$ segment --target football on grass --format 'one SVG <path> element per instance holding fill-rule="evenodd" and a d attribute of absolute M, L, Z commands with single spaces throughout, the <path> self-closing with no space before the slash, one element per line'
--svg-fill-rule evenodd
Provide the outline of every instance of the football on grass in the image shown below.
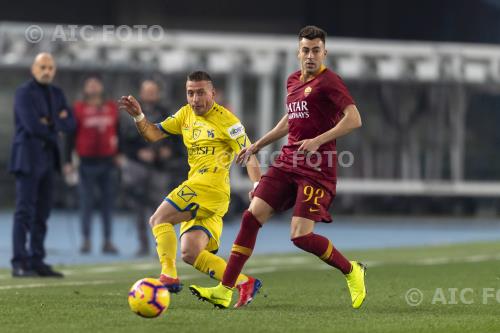
<path fill-rule="evenodd" d="M 128 302 L 131 310 L 138 315 L 145 318 L 155 318 L 165 312 L 169 305 L 170 301 L 170 296 L 167 289 L 159 280 L 152 278 L 143 278 L 145 279 L 138 280 L 131 288 L 128 295 Z"/>

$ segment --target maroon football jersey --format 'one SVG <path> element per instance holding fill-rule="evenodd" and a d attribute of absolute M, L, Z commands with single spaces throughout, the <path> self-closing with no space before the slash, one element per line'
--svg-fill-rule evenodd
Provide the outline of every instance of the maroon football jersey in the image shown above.
<path fill-rule="evenodd" d="M 297 151 L 299 146 L 296 142 L 306 139 L 311 139 L 333 128 L 343 116 L 343 111 L 346 107 L 354 102 L 342 80 L 338 75 L 329 69 L 325 69 L 313 79 L 305 83 L 300 80 L 301 72 L 297 71 L 288 77 L 287 84 L 287 95 L 286 104 L 288 112 L 288 123 L 289 127 L 288 142 L 282 149 L 281 153 L 275 161 L 274 166 L 283 170 L 317 178 L 325 178 L 336 181 L 336 172 L 337 156 L 335 140 L 320 146 L 317 153 L 306 155 Z"/>

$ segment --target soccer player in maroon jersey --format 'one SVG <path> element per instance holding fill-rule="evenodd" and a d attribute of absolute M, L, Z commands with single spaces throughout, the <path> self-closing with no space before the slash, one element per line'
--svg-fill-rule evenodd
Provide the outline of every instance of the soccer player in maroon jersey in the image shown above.
<path fill-rule="evenodd" d="M 283 212 L 293 207 L 293 215 L 291 223 L 291 240 L 298 248 L 316 255 L 327 264 L 336 268 L 345 275 L 354 308 L 359 308 L 365 299 L 366 291 L 364 279 L 366 267 L 359 262 L 347 260 L 333 245 L 330 240 L 313 232 L 316 222 L 332 222 L 328 209 L 336 193 L 336 139 L 361 126 L 361 118 L 353 100 L 341 78 L 323 65 L 327 53 L 325 46 L 326 33 L 320 28 L 313 26 L 306 26 L 299 32 L 299 46 L 298 57 L 300 61 L 301 70 L 291 74 L 287 81 L 287 113 L 274 128 L 253 144 L 239 153 L 237 161 L 244 164 L 254 154 L 264 147 L 288 134 L 288 144 L 284 145 L 280 155 L 262 178 L 254 191 L 250 206 L 244 213 L 239 233 L 233 245 L 230 258 L 221 283 L 215 288 L 190 287 L 193 294 L 221 308 L 226 308 L 230 305 L 233 286 L 247 259 L 251 256 L 259 230 L 274 212 Z M 260 287 L 260 284 L 246 289 L 246 297 L 241 297 L 235 307 L 246 305 L 251 301 Z"/>

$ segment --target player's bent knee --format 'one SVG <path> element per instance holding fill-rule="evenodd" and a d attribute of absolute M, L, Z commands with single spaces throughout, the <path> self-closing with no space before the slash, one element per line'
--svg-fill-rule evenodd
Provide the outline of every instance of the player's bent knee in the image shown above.
<path fill-rule="evenodd" d="M 267 221 L 268 217 L 265 215 L 258 212 L 253 211 L 249 209 L 247 212 L 257 219 L 262 225 Z"/>
<path fill-rule="evenodd" d="M 156 215 L 152 215 L 149 220 L 149 224 L 151 228 L 152 228 L 161 223 L 161 219 Z"/>
<path fill-rule="evenodd" d="M 293 217 L 292 220 L 290 234 L 291 232 L 291 237 L 292 239 L 303 236 L 307 235 L 314 231 L 315 223 L 314 221 L 308 219 L 302 218 Z"/>
<path fill-rule="evenodd" d="M 154 216 L 152 216 L 150 217 L 148 222 L 150 227 L 153 228 L 155 225 L 155 220 Z"/>
<path fill-rule="evenodd" d="M 169 219 L 169 217 L 164 217 L 156 215 L 154 215 L 150 217 L 149 222 L 150 227 L 152 228 L 162 223 L 171 223 L 166 221 L 170 220 Z"/>
<path fill-rule="evenodd" d="M 302 230 L 299 226 L 296 226 L 292 225 L 290 233 L 290 236 L 292 241 L 297 238 L 305 235 L 311 232 L 308 231 L 306 231 Z"/>
<path fill-rule="evenodd" d="M 152 227 L 162 223 L 169 223 L 173 225 L 175 225 L 183 221 L 188 221 L 191 217 L 191 213 L 189 212 L 179 212 L 176 211 L 172 212 L 161 212 L 159 213 L 157 212 L 150 217 L 149 221 L 149 225 Z"/>
<path fill-rule="evenodd" d="M 259 198 L 254 198 L 251 203 L 247 211 L 253 215 L 262 225 L 272 216 L 273 212 L 273 210 L 271 206 L 269 206 L 266 202 Z"/>
<path fill-rule="evenodd" d="M 188 264 L 193 265 L 197 258 L 199 254 L 199 251 L 192 249 L 181 249 L 181 258 L 184 262 Z"/>

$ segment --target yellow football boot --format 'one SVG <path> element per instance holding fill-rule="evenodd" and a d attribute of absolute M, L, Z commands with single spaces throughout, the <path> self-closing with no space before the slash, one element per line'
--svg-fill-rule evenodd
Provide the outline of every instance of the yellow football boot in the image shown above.
<path fill-rule="evenodd" d="M 360 308 L 364 301 L 366 296 L 365 276 L 366 272 L 366 266 L 358 262 L 354 261 L 349 261 L 352 265 L 352 271 L 348 274 L 345 275 L 352 302 L 352 307 L 356 309 Z"/>
<path fill-rule="evenodd" d="M 193 295 L 197 296 L 201 300 L 206 301 L 212 304 L 216 307 L 223 309 L 228 308 L 230 304 L 232 299 L 232 295 L 233 291 L 220 283 L 217 287 L 208 288 L 200 287 L 192 284 L 189 288 Z"/>

